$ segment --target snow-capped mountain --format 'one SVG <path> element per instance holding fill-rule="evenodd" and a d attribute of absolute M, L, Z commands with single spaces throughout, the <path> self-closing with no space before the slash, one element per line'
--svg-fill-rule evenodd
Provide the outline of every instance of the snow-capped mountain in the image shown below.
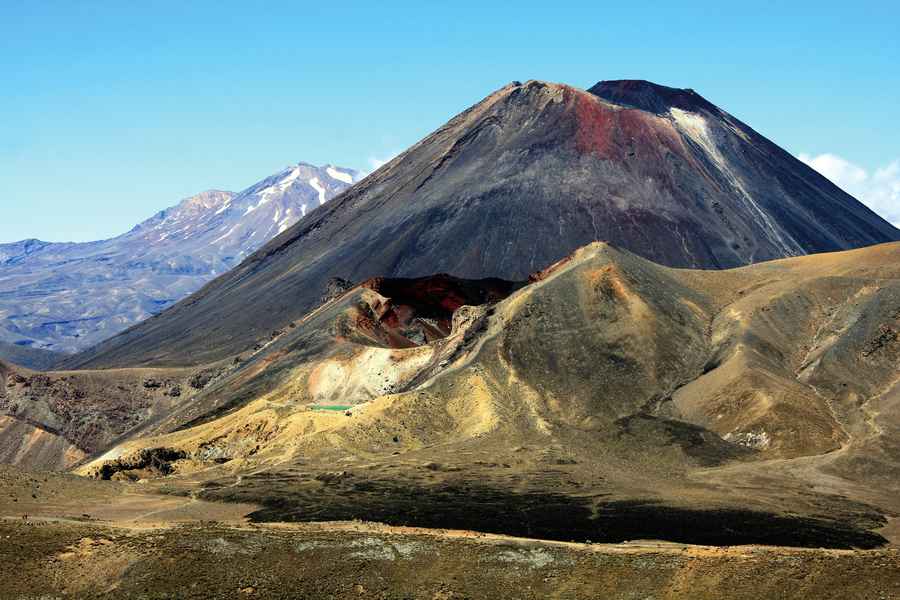
<path fill-rule="evenodd" d="M 53 243 L 31 240 L 0 245 L 0 341 L 31 347 L 70 352 L 82 349 L 158 312 L 196 290 L 212 278 L 230 269 L 273 237 L 290 227 L 307 213 L 354 184 L 361 176 L 354 170 L 328 165 L 321 167 L 300 163 L 273 175 L 239 193 L 213 190 L 200 193 L 160 212 L 120 237 L 89 243 Z"/>

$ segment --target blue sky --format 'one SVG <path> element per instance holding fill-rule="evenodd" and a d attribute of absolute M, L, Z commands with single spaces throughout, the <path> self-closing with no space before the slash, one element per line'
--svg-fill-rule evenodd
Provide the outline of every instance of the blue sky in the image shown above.
<path fill-rule="evenodd" d="M 333 163 L 363 170 L 420 139 L 455 114 L 511 80 L 543 79 L 587 87 L 601 79 L 640 78 L 680 87 L 690 87 L 838 180 L 889 213 L 900 197 L 900 41 L 897 6 L 894 2 L 725 3 L 580 2 L 327 3 L 24 1 L 0 0 L 0 242 L 32 237 L 53 241 L 83 241 L 116 235 L 177 200 L 208 188 L 239 190 L 293 162 Z"/>

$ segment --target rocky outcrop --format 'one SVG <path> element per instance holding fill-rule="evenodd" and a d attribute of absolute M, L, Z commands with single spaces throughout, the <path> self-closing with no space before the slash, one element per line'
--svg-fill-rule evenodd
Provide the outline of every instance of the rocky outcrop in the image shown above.
<path fill-rule="evenodd" d="M 25 468 L 54 470 L 68 468 L 89 455 L 102 450 L 117 439 L 157 416 L 169 412 L 181 402 L 190 398 L 196 391 L 191 383 L 199 379 L 209 382 L 209 373 L 221 373 L 222 369 L 152 371 L 131 369 L 91 372 L 35 372 L 0 362 L 0 463 L 14 464 Z"/>

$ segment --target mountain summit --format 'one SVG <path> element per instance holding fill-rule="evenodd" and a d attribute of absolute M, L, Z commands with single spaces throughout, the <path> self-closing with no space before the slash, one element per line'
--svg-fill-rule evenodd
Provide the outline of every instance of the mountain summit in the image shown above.
<path fill-rule="evenodd" d="M 691 89 L 683 89 L 664 86 L 644 80 L 612 80 L 599 82 L 587 91 L 609 102 L 654 113 L 660 115 L 665 115 L 673 108 L 696 112 L 701 110 L 716 114 L 721 112 L 717 107 Z"/>
<path fill-rule="evenodd" d="M 74 359 L 71 365 L 173 364 L 214 359 L 243 351 L 268 330 L 300 317 L 318 304 L 329 277 L 361 281 L 373 276 L 414 277 L 443 272 L 466 278 L 497 277 L 516 281 L 595 240 L 604 240 L 666 266 L 724 268 L 778 258 L 864 246 L 898 239 L 900 232 L 822 176 L 744 124 L 693 92 L 636 81 L 603 82 L 586 91 L 562 84 L 530 81 L 507 85 L 459 115 L 333 201 L 315 211 L 189 300 Z"/>

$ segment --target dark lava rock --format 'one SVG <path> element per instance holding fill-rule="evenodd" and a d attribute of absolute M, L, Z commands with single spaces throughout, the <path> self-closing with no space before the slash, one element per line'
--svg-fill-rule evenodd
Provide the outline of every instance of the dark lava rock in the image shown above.
<path fill-rule="evenodd" d="M 339 297 L 351 289 L 354 285 L 353 283 L 345 279 L 338 277 L 331 277 L 327 282 L 325 286 L 325 290 L 321 298 L 323 304 L 331 301 Z"/>
<path fill-rule="evenodd" d="M 204 369 L 192 375 L 189 381 L 189 385 L 196 390 L 201 390 L 207 386 L 210 382 L 221 374 L 222 370 L 214 368 Z"/>

